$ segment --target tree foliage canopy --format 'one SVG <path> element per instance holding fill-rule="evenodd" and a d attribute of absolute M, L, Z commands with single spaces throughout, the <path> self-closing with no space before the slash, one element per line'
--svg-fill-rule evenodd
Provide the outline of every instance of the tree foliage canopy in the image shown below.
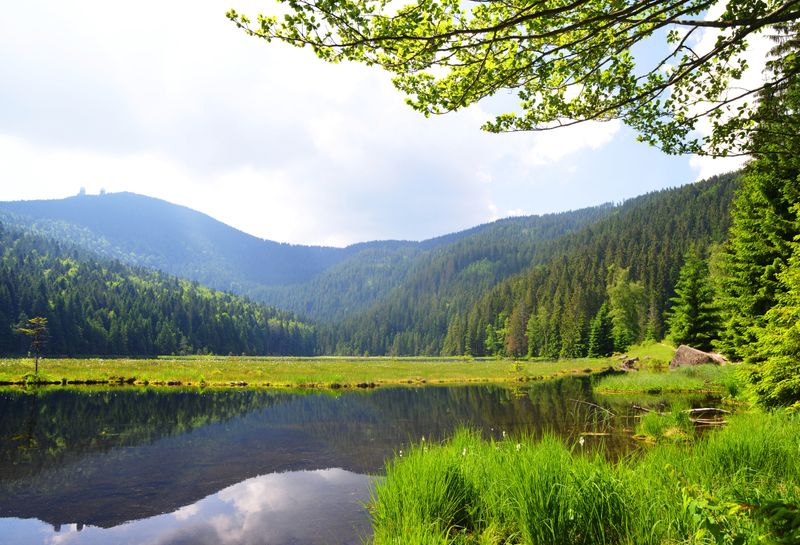
<path fill-rule="evenodd" d="M 741 79 L 747 64 L 742 55 L 748 48 L 748 38 L 763 32 L 776 32 L 800 18 L 800 0 L 728 0 L 718 17 L 707 16 L 717 0 L 529 0 L 416 0 L 398 9 L 396 3 L 385 0 L 277 0 L 289 10 L 283 17 L 259 15 L 255 21 L 231 9 L 226 15 L 249 34 L 269 41 L 278 40 L 300 47 L 310 46 L 319 57 L 330 62 L 349 60 L 380 66 L 394 74 L 394 85 L 408 96 L 409 105 L 426 115 L 452 112 L 505 90 L 515 91 L 520 103 L 517 112 L 501 113 L 484 125 L 484 129 L 495 132 L 550 129 L 591 120 L 620 119 L 639 131 L 639 138 L 670 153 L 698 153 L 728 155 L 749 153 L 758 93 L 783 84 L 795 71 L 768 70 L 762 83 L 744 89 Z M 696 132 L 701 119 L 711 120 L 712 134 L 700 137 Z M 716 32 L 716 39 L 701 47 L 697 43 L 704 30 Z M 657 53 L 641 55 L 641 46 Z M 796 64 L 793 54 L 782 63 Z"/>

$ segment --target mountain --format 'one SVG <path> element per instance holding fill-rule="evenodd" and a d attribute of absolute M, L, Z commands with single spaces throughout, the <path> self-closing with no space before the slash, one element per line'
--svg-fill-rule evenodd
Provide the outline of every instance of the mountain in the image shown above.
<path fill-rule="evenodd" d="M 212 290 L 192 282 L 140 267 L 134 267 L 102 257 L 72 245 L 0 225 L 0 354 L 20 354 L 28 351 L 29 340 L 13 333 L 17 324 L 25 326 L 29 317 L 40 316 L 48 319 L 47 353 L 57 355 L 142 355 L 198 353 L 271 355 L 276 354 L 309 355 L 315 351 L 315 328 L 296 320 L 291 314 L 230 294 Z"/>
<path fill-rule="evenodd" d="M 391 296 L 397 290 L 405 290 L 422 295 L 432 281 L 437 284 L 436 291 L 463 291 L 480 292 L 501 280 L 526 268 L 542 244 L 593 223 L 612 211 L 610 204 L 563 213 L 503 219 L 460 232 L 419 242 L 388 242 L 372 243 L 303 284 L 269 288 L 260 293 L 259 299 L 319 321 L 335 324 L 359 314 Z"/>
<path fill-rule="evenodd" d="M 661 338 L 666 310 L 686 251 L 691 247 L 706 248 L 725 239 L 730 219 L 729 211 L 739 177 L 729 174 L 678 188 L 655 192 L 612 206 L 557 217 L 527 218 L 519 221 L 537 221 L 542 230 L 529 240 L 512 221 L 434 250 L 414 268 L 402 284 L 367 310 L 319 331 L 320 351 L 377 355 L 454 354 L 490 355 L 499 352 L 526 356 L 532 347 L 532 356 L 572 357 L 585 355 L 590 320 L 606 299 L 610 268 L 625 269 L 631 282 L 641 282 L 645 308 L 639 311 L 642 337 L 649 327 L 652 337 Z M 498 347 L 487 350 L 488 327 Z M 536 326 L 528 338 L 529 325 Z"/>
<path fill-rule="evenodd" d="M 93 252 L 131 265 L 152 268 L 288 310 L 315 321 L 335 322 L 362 312 L 420 274 L 424 275 L 431 261 L 434 267 L 460 268 L 475 262 L 475 272 L 483 283 L 492 283 L 524 269 L 540 241 L 556 238 L 596 220 L 611 210 L 607 205 L 566 213 L 505 219 L 421 242 L 401 241 L 374 241 L 338 248 L 282 244 L 257 238 L 237 230 L 199 212 L 161 200 L 130 193 L 112 193 L 100 195 L 81 195 L 59 200 L 0 202 L 0 222 L 82 247 Z M 443 248 L 447 248 L 445 261 L 441 261 Z"/>
<path fill-rule="evenodd" d="M 388 355 L 453 354 L 571 357 L 585 355 L 591 320 L 609 297 L 609 285 L 615 282 L 638 293 L 631 336 L 662 338 L 665 314 L 687 249 L 705 250 L 726 238 L 731 202 L 739 180 L 733 174 L 652 193 L 615 205 L 608 204 L 564 213 L 504 219 L 426 241 L 375 241 L 339 248 L 296 246 L 260 240 L 187 208 L 129 193 L 74 197 L 61 200 L 0 203 L 0 219 L 35 236 L 43 236 L 96 253 L 134 265 L 133 273 L 143 276 L 159 274 L 134 267 L 152 267 L 215 287 L 246 295 L 287 311 L 283 318 L 294 322 L 293 314 L 315 322 L 315 353 Z"/>
<path fill-rule="evenodd" d="M 215 288 L 247 294 L 249 290 L 267 285 L 293 284 L 305 281 L 346 257 L 352 250 L 312 246 L 289 245 L 260 239 L 240 231 L 199 212 L 161 200 L 131 193 L 124 192 L 98 195 L 81 195 L 58 200 L 0 202 L 0 218 L 7 223 L 77 244 L 98 253 L 130 264 L 156 268 L 165 272 L 194 280 Z"/>

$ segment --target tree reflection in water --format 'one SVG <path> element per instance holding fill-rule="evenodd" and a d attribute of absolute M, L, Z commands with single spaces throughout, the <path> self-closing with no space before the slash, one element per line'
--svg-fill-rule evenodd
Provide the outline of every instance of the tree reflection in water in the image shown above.
<path fill-rule="evenodd" d="M 379 474 L 386 458 L 412 442 L 445 440 L 457 428 L 464 425 L 494 437 L 553 432 L 575 443 L 580 432 L 613 432 L 606 437 L 591 436 L 585 451 L 600 445 L 610 454 L 629 450 L 631 440 L 594 405 L 609 405 L 594 398 L 588 379 L 574 378 L 528 385 L 514 389 L 498 386 L 380 388 L 374 391 L 305 392 L 237 390 L 209 392 L 120 389 L 92 391 L 40 390 L 36 394 L 7 390 L 0 393 L 0 534 L 5 538 L 24 525 L 28 535 L 18 543 L 56 542 L 101 533 L 100 528 L 127 528 L 129 520 L 150 519 L 140 526 L 175 538 L 169 543 L 200 542 L 198 536 L 183 542 L 180 516 L 188 516 L 194 506 L 222 505 L 235 494 L 244 494 L 263 479 L 276 491 L 263 497 L 291 502 L 293 494 L 275 495 L 292 489 L 292 478 L 303 491 L 317 483 L 334 491 L 339 480 L 361 488 L 360 500 L 367 500 L 364 474 Z M 297 524 L 310 526 L 311 517 L 322 517 L 329 542 L 346 538 L 330 533 L 347 521 L 333 506 L 309 506 Z M 63 530 L 53 536 L 41 523 L 16 519 L 38 519 Z M 207 511 L 202 520 L 205 525 L 219 517 Z M 261 507 L 259 513 L 272 513 L 274 504 Z M 249 519 L 239 517 L 236 524 L 246 524 Z M 249 543 L 246 534 L 236 543 Z M 239 511 L 230 506 L 227 517 Z M 79 533 L 76 524 L 88 525 Z M 617 415 L 625 409 L 611 407 Z M 346 539 L 355 536 L 351 527 Z"/>

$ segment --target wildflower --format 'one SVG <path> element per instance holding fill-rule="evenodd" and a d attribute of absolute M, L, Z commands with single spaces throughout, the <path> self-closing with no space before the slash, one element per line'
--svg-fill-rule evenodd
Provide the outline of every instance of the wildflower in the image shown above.
<path fill-rule="evenodd" d="M 585 440 L 583 436 L 581 436 L 578 442 L 581 447 L 583 447 Z"/>
<path fill-rule="evenodd" d="M 521 445 L 522 444 L 518 443 L 516 445 L 516 450 L 519 451 L 521 450 Z"/>
<path fill-rule="evenodd" d="M 403 455 L 403 451 L 401 450 L 399 450 L 399 457 L 402 457 Z"/>
<path fill-rule="evenodd" d="M 503 439 L 505 439 L 507 436 L 507 434 L 505 430 L 504 431 L 503 429 L 502 434 Z"/>
<path fill-rule="evenodd" d="M 465 457 L 466 455 L 466 448 L 463 448 L 462 451 L 462 457 Z"/>

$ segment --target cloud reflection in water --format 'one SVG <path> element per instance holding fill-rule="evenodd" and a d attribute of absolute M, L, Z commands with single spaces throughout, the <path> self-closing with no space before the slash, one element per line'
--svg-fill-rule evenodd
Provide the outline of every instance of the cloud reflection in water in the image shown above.
<path fill-rule="evenodd" d="M 108 529 L 87 527 L 79 531 L 76 525 L 63 526 L 58 532 L 38 520 L 18 520 L 21 541 L 11 541 L 9 545 L 30 544 L 31 536 L 42 536 L 41 543 L 51 545 L 135 544 L 143 545 L 265 545 L 326 544 L 330 545 L 359 544 L 370 531 L 368 518 L 364 505 L 369 496 L 370 477 L 335 468 L 322 470 L 279 473 L 251 478 L 171 513 L 127 523 Z"/>

